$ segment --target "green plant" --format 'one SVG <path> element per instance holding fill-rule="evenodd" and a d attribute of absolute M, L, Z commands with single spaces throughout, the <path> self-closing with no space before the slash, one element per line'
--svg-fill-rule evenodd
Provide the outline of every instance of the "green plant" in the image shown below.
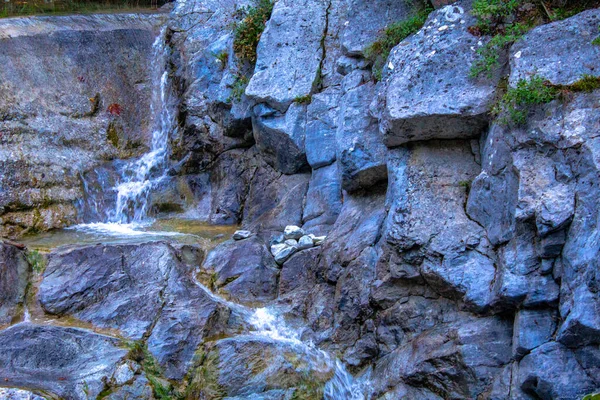
<path fill-rule="evenodd" d="M 227 64 L 229 58 L 229 54 L 225 51 L 223 51 L 216 54 L 214 54 L 215 58 L 217 59 L 221 66 L 221 68 L 225 68 L 225 67 Z"/>
<path fill-rule="evenodd" d="M 428 16 L 432 9 L 427 7 L 406 20 L 395 22 L 386 27 L 375 42 L 371 43 L 364 51 L 366 57 L 372 64 L 373 77 L 377 80 L 381 80 L 384 66 L 392 49 L 407 37 L 416 32 L 423 26 Z"/>
<path fill-rule="evenodd" d="M 230 97 L 228 98 L 228 102 L 236 101 L 239 102 L 244 94 L 250 79 L 244 75 L 238 74 L 235 78 L 234 83 L 232 84 Z"/>
<path fill-rule="evenodd" d="M 256 50 L 261 36 L 271 15 L 274 4 L 272 0 L 257 0 L 256 6 L 245 8 L 245 17 L 236 25 L 234 33 L 234 43 L 233 45 L 234 51 L 240 60 L 247 61 L 254 64 L 257 57 Z"/>
<path fill-rule="evenodd" d="M 220 399 L 225 396 L 225 391 L 218 382 L 219 372 L 219 359 L 217 351 L 206 351 L 199 349 L 194 356 L 193 365 L 187 377 L 187 386 L 185 392 L 185 399 L 198 399 L 215 400 Z"/>
<path fill-rule="evenodd" d="M 299 96 L 294 99 L 294 102 L 300 104 L 310 104 L 312 101 L 312 95 L 308 94 L 310 95 Z"/>
<path fill-rule="evenodd" d="M 528 111 L 527 106 L 543 104 L 547 103 L 555 99 L 558 93 L 558 89 L 542 78 L 538 76 L 534 76 L 529 81 L 525 80 L 519 80 L 515 88 L 509 88 L 495 108 L 493 113 L 498 114 L 502 113 L 504 117 L 500 122 L 507 123 L 511 122 L 520 125 L 525 123 Z"/>
<path fill-rule="evenodd" d="M 518 8 L 521 4 L 523 0 L 475 0 L 473 3 L 471 12 L 478 20 L 476 27 L 479 32 L 483 34 L 488 34 L 495 33 L 496 28 L 500 25 L 503 24 L 513 17 Z"/>
<path fill-rule="evenodd" d="M 174 388 L 172 384 L 165 379 L 162 378 L 162 371 L 157 361 L 148 350 L 145 344 L 139 340 L 126 343 L 129 349 L 128 358 L 140 364 L 149 382 L 153 389 L 154 397 L 158 400 L 178 400 L 183 398 L 181 394 Z"/>
<path fill-rule="evenodd" d="M 582 400 L 600 400 L 600 393 L 595 393 L 591 394 L 588 394 L 583 397 Z"/>
<path fill-rule="evenodd" d="M 46 260 L 43 254 L 36 250 L 28 250 L 26 253 L 26 257 L 27 261 L 34 271 L 39 274 L 43 273 L 46 267 Z"/>
<path fill-rule="evenodd" d="M 594 45 L 600 46 L 600 36 L 599 36 L 595 38 L 592 42 L 593 46 Z"/>
<path fill-rule="evenodd" d="M 470 77 L 477 77 L 484 73 L 488 78 L 492 77 L 494 72 L 499 65 L 500 54 L 507 49 L 513 43 L 526 33 L 531 28 L 523 24 L 516 24 L 508 27 L 504 34 L 495 35 L 485 46 L 479 48 L 476 53 L 478 57 L 472 65 L 470 72 Z"/>
<path fill-rule="evenodd" d="M 600 77 L 587 74 L 584 74 L 581 79 L 575 82 L 570 85 L 563 87 L 567 90 L 570 90 L 576 92 L 590 92 L 600 88 Z"/>

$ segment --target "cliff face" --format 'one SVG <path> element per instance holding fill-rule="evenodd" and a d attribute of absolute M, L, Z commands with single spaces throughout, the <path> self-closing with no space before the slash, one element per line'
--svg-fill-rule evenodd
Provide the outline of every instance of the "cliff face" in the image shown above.
<path fill-rule="evenodd" d="M 17 18 L 0 20 L 0 155 L 0 217 L 2 221 L 0 231 L 3 236 L 17 236 L 32 229 L 41 231 L 73 224 L 78 218 L 76 204 L 84 195 L 82 176 L 94 174 L 93 170 L 115 158 L 141 154 L 149 136 L 150 92 L 150 64 L 153 43 L 165 15 L 110 15 Z"/>
<path fill-rule="evenodd" d="M 375 393 L 386 398 L 573 398 L 598 387 L 600 317 L 597 284 L 597 169 L 595 137 L 598 127 L 598 92 L 576 93 L 532 109 L 526 125 L 503 124 L 489 113 L 504 89 L 500 79 L 508 75 L 509 88 L 534 74 L 555 85 L 570 85 L 586 74 L 598 76 L 599 48 L 591 43 L 597 35 L 600 15 L 597 9 L 533 29 L 508 50 L 508 65 L 488 77 L 472 78 L 469 71 L 489 38 L 472 36 L 468 28 L 476 23 L 467 0 L 432 12 L 423 28 L 391 50 L 380 83 L 374 83 L 363 54 L 385 24 L 408 17 L 411 11 L 405 2 L 371 1 L 278 1 L 258 45 L 256 66 L 240 101 L 231 100 L 231 91 L 241 66 L 234 53 L 232 31 L 221 28 L 231 22 L 242 2 L 180 2 L 170 22 L 175 34 L 188 87 L 182 103 L 187 114 L 185 129 L 176 143 L 186 179 L 201 176 L 206 192 L 199 214 L 213 222 L 238 221 L 265 240 L 291 223 L 317 234 L 329 234 L 325 245 L 308 256 L 302 252 L 285 261 L 278 278 L 270 281 L 279 302 L 290 303 L 312 329 L 311 337 L 322 346 L 343 355 L 343 361 L 357 370 L 372 364 Z M 230 245 L 214 250 L 224 257 L 232 252 Z M 232 245 L 239 251 L 255 243 L 243 241 Z M 229 54 L 225 61 L 215 59 L 220 52 Z"/>
<path fill-rule="evenodd" d="M 283 399 L 320 398 L 308 389 L 321 386 L 334 374 L 332 364 L 305 350 L 299 351 L 299 340 L 338 356 L 355 376 L 362 376 L 371 399 L 576 399 L 600 389 L 599 146 L 600 90 L 565 91 L 562 97 L 528 108 L 521 124 L 507 122 L 489 112 L 507 89 L 518 87 L 522 79 L 541 76 L 546 86 L 565 89 L 585 76 L 600 77 L 600 47 L 593 44 L 600 26 L 600 10 L 588 10 L 564 20 L 535 27 L 499 56 L 505 63 L 486 76 L 470 76 L 479 51 L 491 38 L 473 35 L 470 0 L 437 4 L 421 29 L 394 47 L 376 81 L 364 53 L 384 26 L 409 17 L 414 10 L 404 0 L 278 0 L 258 42 L 256 67 L 236 58 L 231 25 L 240 19 L 240 9 L 255 3 L 243 0 L 190 0 L 177 3 L 168 20 L 174 79 L 182 89 L 178 129 L 170 139 L 170 183 L 150 196 L 155 209 L 185 208 L 196 217 L 215 224 L 240 224 L 251 236 L 242 240 L 229 240 L 209 250 L 163 243 L 62 248 L 51 253 L 36 300 L 47 314 L 76 318 L 97 328 L 118 329 L 124 338 L 140 341 L 162 370 L 190 398 Z M 16 177 L 3 176 L 4 230 L 31 226 L 8 217 L 49 209 L 79 184 L 45 173 L 50 180 L 39 188 L 23 179 L 22 170 L 38 174 L 42 165 L 62 166 L 74 176 L 93 168 L 124 149 L 106 142 L 106 131 L 116 118 L 103 112 L 109 102 L 138 101 L 141 108 L 130 114 L 126 106 L 118 141 L 145 141 L 145 54 L 155 31 L 130 27 L 126 31 L 60 32 L 29 42 L 29 36 L 0 39 L 0 46 L 35 46 L 26 57 L 64 80 L 29 86 L 16 84 L 22 67 L 0 71 L 0 91 L 18 97 L 0 126 L 6 130 L 0 150 L 23 162 Z M 157 388 L 144 356 L 124 356 L 120 339 L 63 327 L 20 324 L 0 332 L 0 355 L 5 347 L 17 358 L 19 339 L 45 336 L 61 353 L 81 342 L 88 348 L 71 357 L 74 366 L 101 359 L 86 384 L 93 398 L 110 386 L 111 398 L 149 398 Z M 20 367 L 52 364 L 51 350 L 29 351 L 12 364 L 0 360 L 0 377 L 10 374 L 11 386 L 85 399 L 77 368 L 65 367 L 47 379 Z M 102 106 L 90 115 L 88 75 L 66 74 L 57 66 L 67 63 L 58 49 L 47 62 L 45 47 L 90 37 L 91 45 L 124 57 L 116 61 L 111 56 L 96 75 Z M 327 237 L 320 246 L 273 258 L 273 246 L 288 224 Z M 251 306 L 276 307 L 300 336 L 281 340 L 246 317 Z M 47 144 L 73 137 L 78 162 L 46 160 Z M 56 187 L 59 195 L 49 204 L 9 197 Z M 12 272 L 0 284 L 22 286 L 26 268 L 16 262 L 0 264 Z M 23 289 L 7 300 L 6 320 L 17 315 Z M 362 399 L 349 393 L 326 391 L 325 399 Z M 23 255 L 12 247 L 3 248 L 6 259 Z M 124 85 L 111 86 L 117 70 Z M 8 151 L 29 140 L 22 153 Z"/>

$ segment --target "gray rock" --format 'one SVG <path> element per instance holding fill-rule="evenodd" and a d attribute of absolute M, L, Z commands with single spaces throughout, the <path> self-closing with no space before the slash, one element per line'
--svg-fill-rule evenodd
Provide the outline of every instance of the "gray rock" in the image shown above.
<path fill-rule="evenodd" d="M 3 19 L 0 25 L 0 64 L 5 66 L 0 73 L 0 129 L 4 138 L 0 148 L 0 185 L 3 189 L 0 193 L 0 235 L 17 237 L 32 229 L 39 231 L 65 227 L 76 222 L 79 212 L 76 207 L 84 196 L 81 175 L 89 172 L 116 157 L 128 158 L 143 151 L 151 136 L 150 89 L 152 44 L 166 15 L 148 14 L 110 14 Z M 121 104 L 121 115 L 111 115 L 107 110 L 111 104 Z"/>
<path fill-rule="evenodd" d="M 312 235 L 309 235 L 313 241 L 313 244 L 316 246 L 323 244 L 323 243 L 327 237 L 328 236 L 317 236 L 310 234 Z"/>
<path fill-rule="evenodd" d="M 298 251 L 298 247 L 288 245 L 284 243 L 284 244 L 275 245 L 271 248 L 273 256 L 277 264 L 281 265 L 289 258 Z"/>
<path fill-rule="evenodd" d="M 200 363 L 197 369 L 190 372 L 193 377 L 197 370 L 201 373 L 207 362 L 212 363 L 209 367 L 215 374 L 216 382 L 225 396 L 248 398 L 267 392 L 275 390 L 284 390 L 295 387 L 311 393 L 308 385 L 323 385 L 331 372 L 331 368 L 319 358 L 319 354 L 310 352 L 304 353 L 295 351 L 293 345 L 284 341 L 274 341 L 262 338 L 242 335 L 234 338 L 227 338 L 211 343 L 204 347 L 204 352 L 209 355 L 205 359 L 205 364 Z"/>
<path fill-rule="evenodd" d="M 110 400 L 139 400 L 154 399 L 153 389 L 150 383 L 143 373 L 140 375 L 136 375 L 134 379 L 131 383 L 118 387 L 104 398 Z"/>
<path fill-rule="evenodd" d="M 373 99 L 375 86 L 371 81 L 348 91 L 341 100 L 338 127 L 336 134 L 337 144 L 337 158 L 340 171 L 343 189 L 349 191 L 355 191 L 362 188 L 367 188 L 377 184 L 387 179 L 387 171 L 386 164 L 387 150 L 381 139 L 378 129 L 377 120 L 369 115 L 368 106 Z M 348 75 L 345 79 L 352 78 Z"/>
<path fill-rule="evenodd" d="M 521 358 L 532 350 L 547 342 L 551 341 L 557 325 L 557 317 L 555 312 L 551 310 L 520 310 L 515 317 L 513 339 L 513 355 L 518 358 Z"/>
<path fill-rule="evenodd" d="M 305 233 L 303 229 L 297 226 L 293 225 L 289 225 L 285 227 L 284 232 L 284 237 L 287 239 L 292 239 L 297 240 L 301 238 Z"/>
<path fill-rule="evenodd" d="M 469 77 L 471 66 L 477 57 L 476 50 L 485 44 L 486 39 L 473 36 L 466 29 L 475 23 L 475 18 L 469 14 L 469 2 L 461 1 L 433 12 L 422 29 L 402 42 L 392 50 L 385 71 L 384 85 L 378 101 L 372 107 L 377 115 L 382 109 L 381 128 L 386 146 L 393 147 L 411 141 L 435 139 L 452 139 L 477 137 L 487 127 L 487 114 L 494 100 L 498 78 L 475 80 Z"/>
<path fill-rule="evenodd" d="M 314 272 L 317 261 L 319 250 L 315 248 L 311 248 L 297 253 L 290 257 L 282 266 L 279 279 L 279 296 L 280 298 L 296 290 L 305 292 L 311 290 L 315 282 Z"/>
<path fill-rule="evenodd" d="M 241 240 L 246 239 L 252 236 L 252 232 L 245 230 L 238 230 L 236 231 L 235 231 L 232 237 L 235 240 Z"/>
<path fill-rule="evenodd" d="M 266 162 L 277 170 L 287 174 L 294 174 L 307 166 L 305 147 L 306 109 L 306 105 L 293 103 L 283 115 L 279 112 L 263 104 L 254 107 L 253 132 L 257 147 L 261 152 Z"/>
<path fill-rule="evenodd" d="M 570 18 L 537 27 L 529 32 L 510 48 L 510 63 L 511 71 L 509 82 L 510 86 L 516 86 L 517 82 L 523 79 L 528 80 L 532 76 L 537 75 L 557 85 L 568 85 L 581 79 L 584 74 L 596 76 L 600 75 L 600 48 L 591 42 L 598 36 L 598 18 L 600 18 L 600 10 L 592 9 L 578 14 Z"/>
<path fill-rule="evenodd" d="M 342 194 L 341 181 L 338 172 L 338 163 L 332 165 L 313 170 L 306 197 L 306 202 L 303 212 L 303 230 L 308 231 L 315 232 L 320 234 L 328 232 L 337 219 L 342 207 Z"/>
<path fill-rule="evenodd" d="M 4 243 L 0 241 L 0 326 L 9 324 L 19 317 L 20 308 L 24 305 L 25 299 L 26 289 L 30 273 L 30 267 L 26 259 L 23 251 L 12 245 Z"/>
<path fill-rule="evenodd" d="M 294 239 L 288 239 L 283 243 L 287 246 L 294 247 L 298 247 L 298 241 Z"/>
<path fill-rule="evenodd" d="M 261 36 L 257 51 L 257 59 L 255 71 L 246 89 L 246 96 L 257 102 L 264 102 L 281 111 L 285 111 L 295 98 L 310 94 L 318 77 L 320 63 L 324 53 L 321 44 L 325 32 L 327 3 L 322 0 L 313 1 L 305 0 L 296 1 L 284 0 L 275 4 L 271 17 L 264 32 Z"/>
<path fill-rule="evenodd" d="M 106 246 L 102 245 L 62 249 L 50 254 L 37 297 L 47 313 L 58 315 L 70 315 L 99 327 L 120 329 L 127 337 L 139 340 L 152 326 L 163 305 L 161 294 L 166 289 L 168 276 L 177 260 L 176 250 L 165 244 L 148 244 L 144 245 L 120 245 Z"/>
<path fill-rule="evenodd" d="M 0 398 L 10 400 L 44 400 L 44 398 L 33 393 L 32 392 L 20 389 L 6 388 L 0 388 Z"/>
<path fill-rule="evenodd" d="M 313 239 L 310 237 L 306 235 L 303 235 L 298 242 L 298 246 L 299 250 L 302 250 L 307 249 L 313 247 Z"/>
<path fill-rule="evenodd" d="M 530 396 L 536 396 L 540 398 L 563 399 L 579 398 L 584 395 L 592 392 L 598 388 L 578 362 L 575 356 L 563 346 L 555 342 L 550 342 L 539 347 L 523 358 L 519 364 L 517 375 L 512 376 L 521 390 Z"/>
<path fill-rule="evenodd" d="M 127 350 L 120 340 L 80 329 L 20 323 L 0 332 L 0 352 L 4 355 L 0 359 L 0 375 L 14 386 L 26 388 L 30 390 L 43 390 L 64 398 L 79 399 L 95 398 L 105 387 L 105 381 L 113 375 L 117 363 L 126 356 Z"/>
<path fill-rule="evenodd" d="M 279 271 L 264 242 L 258 238 L 253 237 L 243 241 L 229 241 L 221 244 L 210 252 L 202 266 L 201 271 L 208 276 L 213 289 L 236 302 L 247 303 L 265 302 L 274 299 L 277 293 L 277 282 Z"/>
<path fill-rule="evenodd" d="M 337 123 L 339 108 L 339 102 L 342 94 L 339 87 L 334 86 L 312 96 L 311 102 L 307 107 L 307 120 L 305 134 L 305 148 L 307 160 L 310 165 L 313 169 L 321 168 L 331 164 L 336 160 L 336 137 Z"/>
<path fill-rule="evenodd" d="M 348 11 L 347 20 L 344 25 L 341 41 L 341 45 L 344 53 L 354 56 L 363 56 L 365 48 L 370 44 L 375 41 L 380 33 L 388 24 L 406 19 L 414 10 L 409 2 L 400 2 L 388 0 L 363 1 L 359 0 L 352 0 Z"/>

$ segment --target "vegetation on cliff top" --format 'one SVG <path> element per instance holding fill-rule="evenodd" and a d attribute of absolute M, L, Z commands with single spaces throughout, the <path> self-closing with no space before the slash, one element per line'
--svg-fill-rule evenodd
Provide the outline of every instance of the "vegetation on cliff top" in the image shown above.
<path fill-rule="evenodd" d="M 545 104 L 561 97 L 566 98 L 570 93 L 577 92 L 589 92 L 600 88 L 600 77 L 588 75 L 583 75 L 579 80 L 569 85 L 554 85 L 538 76 L 534 76 L 529 80 L 520 80 L 514 88 L 509 88 L 493 111 L 493 114 L 502 115 L 500 122 L 505 124 L 512 123 L 518 125 L 526 123 L 530 106 Z"/>
<path fill-rule="evenodd" d="M 240 60 L 247 61 L 254 65 L 257 58 L 256 50 L 262 34 L 271 15 L 274 4 L 272 0 L 257 0 L 255 7 L 248 7 L 244 9 L 245 17 L 235 26 L 235 36 L 233 45 L 235 53 Z"/>
<path fill-rule="evenodd" d="M 0 18 L 17 16 L 34 15 L 42 14 L 42 15 L 87 13 L 104 12 L 143 11 L 156 9 L 168 2 L 164 0 L 33 0 L 29 1 L 17 0 L 3 1 L 0 7 Z"/>

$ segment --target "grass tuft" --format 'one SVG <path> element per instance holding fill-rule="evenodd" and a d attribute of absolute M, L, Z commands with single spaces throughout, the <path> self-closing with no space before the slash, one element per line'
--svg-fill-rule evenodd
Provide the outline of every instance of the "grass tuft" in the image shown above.
<path fill-rule="evenodd" d="M 272 0 L 257 0 L 255 7 L 247 7 L 244 11 L 246 16 L 235 27 L 233 48 L 236 55 L 240 60 L 246 61 L 252 64 L 256 63 L 257 55 L 256 50 L 262 34 L 271 15 L 274 4 Z"/>
<path fill-rule="evenodd" d="M 375 42 L 371 43 L 365 50 L 365 56 L 372 64 L 373 75 L 377 81 L 382 80 L 383 69 L 392 49 L 406 38 L 421 29 L 432 9 L 427 7 L 406 20 L 395 22 L 386 27 Z"/>
<path fill-rule="evenodd" d="M 36 250 L 28 250 L 26 253 L 26 257 L 27 261 L 34 271 L 39 274 L 43 273 L 45 269 L 47 264 L 46 259 L 43 254 Z"/>

